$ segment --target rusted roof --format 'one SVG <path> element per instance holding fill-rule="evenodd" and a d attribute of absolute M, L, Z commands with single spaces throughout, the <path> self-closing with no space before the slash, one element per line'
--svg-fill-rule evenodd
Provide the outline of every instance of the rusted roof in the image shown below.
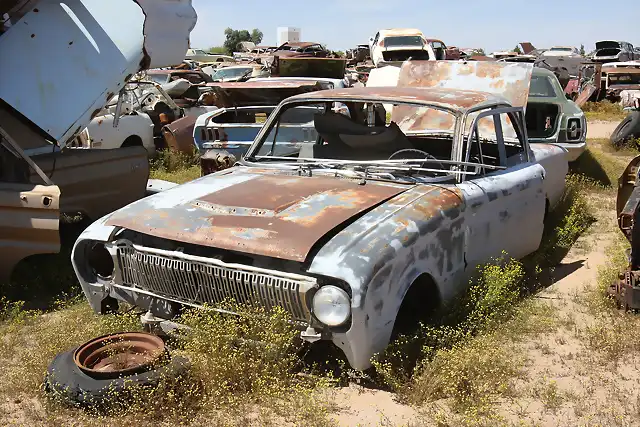
<path fill-rule="evenodd" d="M 357 182 L 320 176 L 308 177 L 292 176 L 234 170 L 226 174 L 202 178 L 129 205 L 113 214 L 107 221 L 107 225 L 119 226 L 142 233 L 177 241 L 266 256 L 297 261 L 304 261 L 317 242 L 329 232 L 351 218 L 403 192 L 410 187 L 370 182 L 364 187 Z"/>
<path fill-rule="evenodd" d="M 477 105 L 485 103 L 507 103 L 506 99 L 488 93 L 475 91 L 434 88 L 425 89 L 421 88 L 393 87 L 352 87 L 354 88 L 326 90 L 314 92 L 293 96 L 291 100 L 312 100 L 336 99 L 344 102 L 373 101 L 383 103 L 408 102 L 434 105 L 461 112 Z"/>

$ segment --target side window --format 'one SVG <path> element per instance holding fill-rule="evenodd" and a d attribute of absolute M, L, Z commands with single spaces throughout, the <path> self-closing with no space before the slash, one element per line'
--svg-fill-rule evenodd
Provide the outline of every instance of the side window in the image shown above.
<path fill-rule="evenodd" d="M 524 142 L 524 137 L 514 124 L 517 119 L 515 113 L 507 113 L 503 113 L 485 116 L 479 119 L 470 135 L 470 143 L 468 150 L 468 161 L 489 167 L 481 169 L 481 175 L 486 175 L 496 170 L 512 166 L 526 161 L 527 157 Z M 465 152 L 467 149 L 467 145 L 465 140 Z"/>

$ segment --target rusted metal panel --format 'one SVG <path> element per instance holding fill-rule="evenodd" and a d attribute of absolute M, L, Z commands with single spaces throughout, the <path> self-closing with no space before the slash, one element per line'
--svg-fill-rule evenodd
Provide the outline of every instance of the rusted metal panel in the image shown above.
<path fill-rule="evenodd" d="M 297 94 L 318 91 L 323 88 L 319 82 L 306 80 L 306 81 L 289 80 L 272 82 L 268 81 L 215 83 L 207 84 L 213 90 L 203 96 L 203 102 L 207 105 L 215 105 L 221 108 L 230 107 L 255 106 L 266 105 L 276 105 L 282 100 Z"/>
<path fill-rule="evenodd" d="M 123 227 L 135 231 L 177 241 L 296 261 L 304 261 L 316 242 L 341 223 L 402 192 L 409 187 L 369 183 L 363 186 L 354 181 L 335 179 L 331 177 L 305 177 L 261 174 L 251 174 L 235 171 L 231 174 L 205 178 L 139 201 L 113 214 L 105 224 Z M 224 185 L 226 181 L 234 181 L 235 185 L 215 191 L 216 184 Z M 196 194 L 204 185 L 209 188 L 200 194 Z M 162 197 L 162 205 L 156 205 L 157 197 Z M 167 206 L 170 200 L 180 200 L 171 206 Z"/>
<path fill-rule="evenodd" d="M 188 154 L 192 154 L 196 149 L 193 137 L 193 130 L 198 116 L 193 115 L 183 117 L 167 125 L 163 126 L 162 133 L 166 144 L 169 149 L 181 152 Z"/>
<path fill-rule="evenodd" d="M 589 84 L 582 88 L 582 89 L 575 101 L 575 102 L 578 107 L 582 107 L 592 96 L 598 89 L 593 85 Z"/>
<path fill-rule="evenodd" d="M 529 91 L 529 85 L 533 68 L 532 64 L 516 63 L 440 61 L 409 61 L 402 66 L 398 83 L 398 87 L 441 88 L 485 92 L 504 97 L 513 107 L 524 107 L 527 102 Z"/>

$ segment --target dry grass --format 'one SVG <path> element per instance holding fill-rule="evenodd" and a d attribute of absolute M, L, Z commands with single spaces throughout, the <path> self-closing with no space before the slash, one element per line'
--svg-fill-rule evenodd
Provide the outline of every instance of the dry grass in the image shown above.
<path fill-rule="evenodd" d="M 68 350 L 93 337 L 118 331 L 133 331 L 141 328 L 137 312 L 96 317 L 84 301 L 68 304 L 57 312 L 44 315 L 20 310 L 19 305 L 5 303 L 0 330 L 0 419 L 1 425 L 18 424 L 68 425 L 73 421 L 82 425 L 212 425 L 305 425 L 326 426 L 332 424 L 328 417 L 330 399 L 322 394 L 330 379 L 295 373 L 301 369 L 294 342 L 296 335 L 282 312 L 245 312 L 246 317 L 227 317 L 206 310 L 184 313 L 183 323 L 197 328 L 174 348 L 174 354 L 187 355 L 192 365 L 189 376 L 178 380 L 166 379 L 157 390 L 136 389 L 133 399 L 124 405 L 115 404 L 109 408 L 109 414 L 70 408 L 45 398 L 40 388 L 48 363 L 57 353 Z M 259 347 L 243 340 L 266 338 L 272 343 L 267 347 Z"/>
<path fill-rule="evenodd" d="M 181 184 L 191 181 L 201 176 L 201 171 L 197 154 L 189 155 L 174 151 L 164 150 L 166 151 L 159 152 L 157 157 L 150 162 L 150 178 L 156 179 L 160 179 Z"/>
<path fill-rule="evenodd" d="M 600 102 L 588 102 L 583 105 L 582 108 L 588 120 L 617 121 L 622 120 L 626 115 L 621 106 L 618 104 L 607 101 L 602 101 Z"/>

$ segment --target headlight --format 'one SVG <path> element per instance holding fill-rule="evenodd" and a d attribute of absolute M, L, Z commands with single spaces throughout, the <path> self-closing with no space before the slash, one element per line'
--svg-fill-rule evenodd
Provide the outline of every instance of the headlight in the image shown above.
<path fill-rule="evenodd" d="M 320 288 L 313 297 L 312 305 L 313 313 L 320 322 L 329 326 L 340 326 L 348 320 L 351 312 L 351 303 L 348 294 L 343 290 L 338 287 L 332 285 L 328 285 Z"/>
<path fill-rule="evenodd" d="M 113 259 L 103 243 L 96 242 L 91 245 L 87 252 L 87 262 L 88 266 L 93 273 L 103 278 L 109 278 L 113 275 L 114 269 L 114 264 Z"/>

